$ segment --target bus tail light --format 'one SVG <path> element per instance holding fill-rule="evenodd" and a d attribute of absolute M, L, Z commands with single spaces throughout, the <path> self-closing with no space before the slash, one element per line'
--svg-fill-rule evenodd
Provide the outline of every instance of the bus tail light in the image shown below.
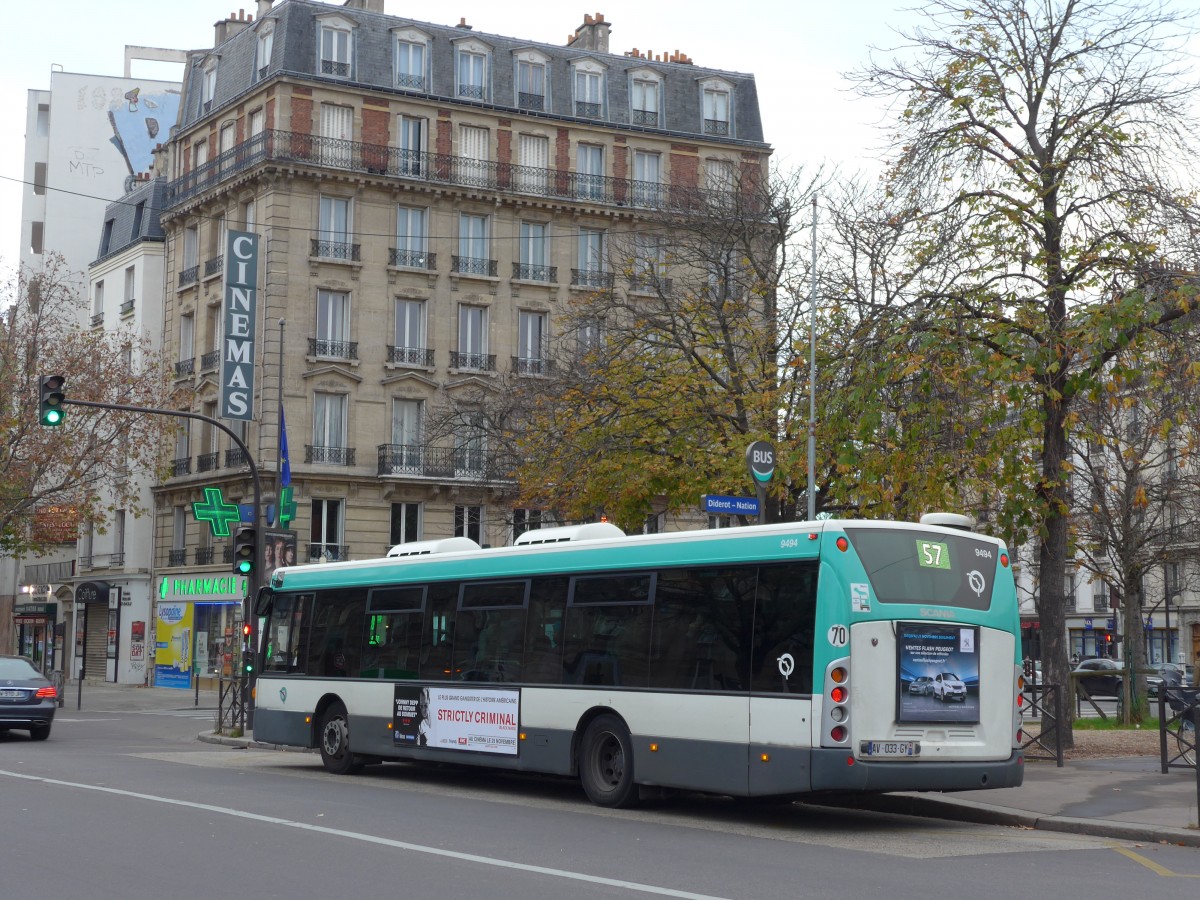
<path fill-rule="evenodd" d="M 850 737 L 849 726 L 850 722 L 849 689 L 850 673 L 849 658 L 834 660 L 826 669 L 823 694 L 824 700 L 821 727 L 820 745 L 824 747 L 836 747 L 845 746 Z"/>

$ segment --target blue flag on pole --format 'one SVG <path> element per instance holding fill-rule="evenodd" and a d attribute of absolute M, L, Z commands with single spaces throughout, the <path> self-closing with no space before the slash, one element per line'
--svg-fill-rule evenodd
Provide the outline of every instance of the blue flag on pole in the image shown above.
<path fill-rule="evenodd" d="M 280 403 L 280 426 L 279 449 L 281 464 L 281 487 L 285 488 L 289 486 L 291 481 L 291 472 L 283 405 Z"/>

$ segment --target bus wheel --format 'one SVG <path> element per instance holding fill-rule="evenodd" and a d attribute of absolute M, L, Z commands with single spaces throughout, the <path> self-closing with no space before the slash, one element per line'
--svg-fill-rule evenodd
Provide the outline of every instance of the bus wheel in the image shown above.
<path fill-rule="evenodd" d="M 638 801 L 638 791 L 634 779 L 632 744 L 628 729 L 620 719 L 611 715 L 600 715 L 589 724 L 583 735 L 579 758 L 579 769 L 582 786 L 589 799 L 598 806 L 614 808 L 634 806 Z"/>
<path fill-rule="evenodd" d="M 320 746 L 322 761 L 327 771 L 339 775 L 350 774 L 358 768 L 359 764 L 350 750 L 348 716 L 345 706 L 340 702 L 335 702 L 328 707 L 321 720 L 320 729 Z"/>

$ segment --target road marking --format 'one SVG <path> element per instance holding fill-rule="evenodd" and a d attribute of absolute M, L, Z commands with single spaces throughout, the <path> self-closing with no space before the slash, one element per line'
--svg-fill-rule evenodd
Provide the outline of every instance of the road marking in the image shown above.
<path fill-rule="evenodd" d="M 1112 847 L 1115 851 L 1144 866 L 1162 877 L 1200 878 L 1200 875 L 1183 873 L 1177 873 L 1130 849 L 1123 847 Z"/>
<path fill-rule="evenodd" d="M 718 897 L 677 890 L 646 884 L 598 876 L 443 849 L 354 832 L 206 804 L 95 785 L 77 783 L 0 770 L 0 776 L 52 785 L 92 791 L 186 808 L 345 838 L 407 851 L 475 863 L 482 865 L 613 887 L 633 891 L 688 900 L 726 900 Z"/>

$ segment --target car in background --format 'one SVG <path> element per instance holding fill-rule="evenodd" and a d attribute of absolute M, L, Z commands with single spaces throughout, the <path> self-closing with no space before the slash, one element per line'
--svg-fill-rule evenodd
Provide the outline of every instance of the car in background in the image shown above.
<path fill-rule="evenodd" d="M 933 680 L 933 694 L 936 699 L 943 702 L 954 700 L 965 703 L 967 693 L 966 686 L 957 675 L 951 672 L 937 673 Z"/>
<path fill-rule="evenodd" d="M 1073 671 L 1076 683 L 1085 689 L 1090 697 L 1113 697 L 1122 695 L 1122 667 L 1119 661 L 1107 658 L 1089 658 L 1081 661 Z"/>
<path fill-rule="evenodd" d="M 1149 699 L 1156 699 L 1164 682 L 1171 686 L 1189 687 L 1194 684 L 1192 667 L 1173 663 L 1162 663 L 1157 665 L 1155 674 L 1146 677 L 1147 689 L 1147 695 Z"/>
<path fill-rule="evenodd" d="M 921 676 L 914 679 L 908 686 L 908 693 L 911 695 L 928 695 L 932 693 L 933 683 L 933 678 L 926 676 Z"/>
<path fill-rule="evenodd" d="M 0 733 L 13 729 L 28 730 L 32 740 L 41 741 L 49 737 L 57 705 L 57 689 L 33 665 L 28 659 L 18 656 L 0 656 Z"/>

